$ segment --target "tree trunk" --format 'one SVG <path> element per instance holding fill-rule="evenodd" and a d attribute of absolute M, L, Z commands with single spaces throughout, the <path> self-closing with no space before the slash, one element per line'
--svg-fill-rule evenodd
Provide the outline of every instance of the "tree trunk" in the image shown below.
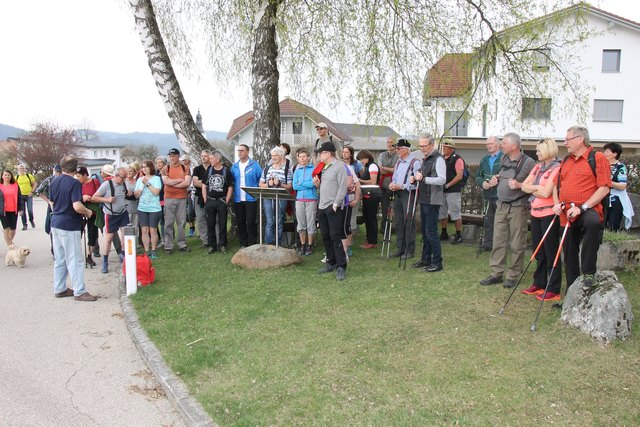
<path fill-rule="evenodd" d="M 254 48 L 252 59 L 252 84 L 254 121 L 253 158 L 265 166 L 270 158 L 269 150 L 280 143 L 280 116 L 278 98 L 278 88 L 279 74 L 277 66 L 278 50 L 276 40 L 275 20 L 278 6 L 282 0 L 261 0 L 261 13 L 256 30 Z"/>
<path fill-rule="evenodd" d="M 134 12 L 136 28 L 140 36 L 143 47 L 148 59 L 149 66 L 164 105 L 182 149 L 198 154 L 204 149 L 211 149 L 210 145 L 204 136 L 198 130 L 182 93 L 157 23 L 151 0 L 128 0 Z"/>

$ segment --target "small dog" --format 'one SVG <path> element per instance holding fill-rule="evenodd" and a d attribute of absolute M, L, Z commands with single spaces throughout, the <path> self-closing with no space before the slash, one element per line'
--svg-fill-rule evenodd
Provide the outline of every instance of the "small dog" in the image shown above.
<path fill-rule="evenodd" d="M 17 248 L 15 245 L 10 245 L 8 249 L 5 259 L 5 266 L 15 265 L 20 268 L 24 268 L 26 260 L 26 258 L 30 253 L 30 249 L 26 247 Z"/>

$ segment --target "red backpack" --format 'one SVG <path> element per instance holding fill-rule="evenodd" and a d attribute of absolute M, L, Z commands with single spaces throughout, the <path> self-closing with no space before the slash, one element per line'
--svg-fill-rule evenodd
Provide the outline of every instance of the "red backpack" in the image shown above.
<path fill-rule="evenodd" d="M 137 275 L 137 280 L 139 285 L 143 286 L 147 286 L 151 284 L 155 281 L 155 269 L 153 266 L 151 260 L 146 253 L 141 255 L 137 255 L 136 259 Z M 123 274 L 126 275 L 126 260 L 123 266 Z"/>

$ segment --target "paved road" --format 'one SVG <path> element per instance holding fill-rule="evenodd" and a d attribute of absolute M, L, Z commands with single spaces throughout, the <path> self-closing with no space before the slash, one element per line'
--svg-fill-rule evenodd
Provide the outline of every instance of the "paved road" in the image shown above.
<path fill-rule="evenodd" d="M 180 414 L 175 410 L 141 357 L 133 343 L 124 321 L 117 285 L 117 273 L 100 274 L 99 266 L 86 272 L 87 290 L 92 294 L 102 296 L 97 302 L 78 302 L 71 298 L 54 298 L 52 283 L 53 260 L 50 254 L 48 237 L 44 232 L 45 202 L 33 200 L 37 228 L 21 231 L 19 227 L 15 242 L 19 246 L 28 246 L 32 251 L 24 269 L 4 266 L 6 250 L 4 241 L 0 241 L 0 355 L 0 426 L 185 426 Z M 116 255 L 112 252 L 110 262 L 111 271 L 118 264 Z"/>

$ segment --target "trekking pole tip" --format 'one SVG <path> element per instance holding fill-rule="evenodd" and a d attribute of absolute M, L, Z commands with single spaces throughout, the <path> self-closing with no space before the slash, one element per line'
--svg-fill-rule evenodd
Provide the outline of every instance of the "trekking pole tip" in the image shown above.
<path fill-rule="evenodd" d="M 504 307 L 499 310 L 499 315 L 503 315 L 504 313 Z"/>
<path fill-rule="evenodd" d="M 536 325 L 534 324 L 532 324 L 530 330 L 532 331 L 530 332 L 535 332 L 536 330 Z"/>

